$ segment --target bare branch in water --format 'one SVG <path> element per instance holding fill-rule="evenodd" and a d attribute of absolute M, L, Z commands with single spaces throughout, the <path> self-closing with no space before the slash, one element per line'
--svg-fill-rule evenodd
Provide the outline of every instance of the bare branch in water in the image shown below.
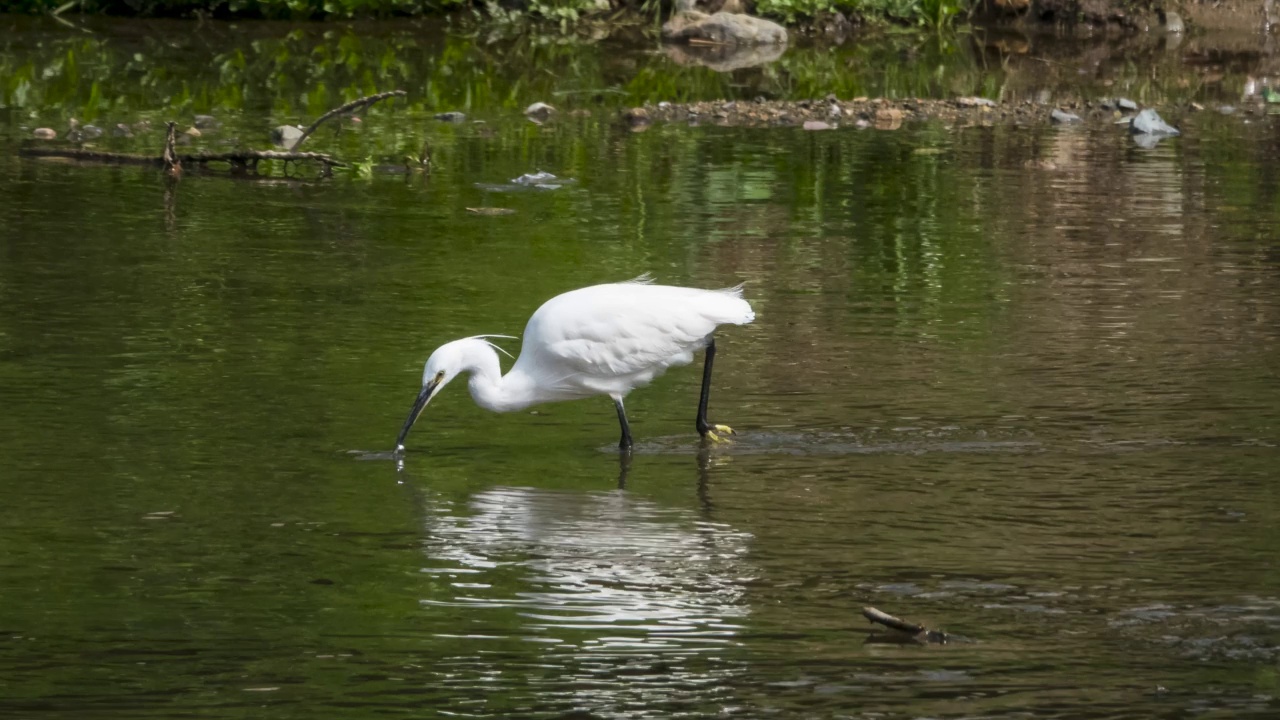
<path fill-rule="evenodd" d="M 884 626 L 894 630 L 897 634 L 887 637 L 874 639 L 883 642 L 914 642 L 924 644 L 936 643 L 940 644 L 947 643 L 949 639 L 948 635 L 941 631 L 931 630 L 924 626 L 908 622 L 883 612 L 873 607 L 867 606 L 862 609 L 862 615 L 870 621 Z M 869 637 L 868 642 L 873 640 Z"/>
<path fill-rule="evenodd" d="M 393 90 L 360 98 L 333 109 L 323 115 L 306 128 L 299 139 L 293 144 L 292 149 L 296 150 L 309 137 L 315 132 L 322 123 L 336 116 L 361 110 L 389 97 L 406 96 L 406 92 L 402 90 Z"/>

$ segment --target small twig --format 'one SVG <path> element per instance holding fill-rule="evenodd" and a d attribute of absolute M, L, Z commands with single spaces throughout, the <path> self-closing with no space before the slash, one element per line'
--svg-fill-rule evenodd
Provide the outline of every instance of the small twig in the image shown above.
<path fill-rule="evenodd" d="M 388 98 L 398 96 L 405 96 L 407 92 L 400 90 L 394 90 L 360 98 L 329 111 L 323 115 L 306 128 L 296 142 L 291 147 L 295 150 L 309 137 L 317 130 L 320 125 L 331 118 L 342 114 L 354 112 L 365 108 L 375 103 Z"/>

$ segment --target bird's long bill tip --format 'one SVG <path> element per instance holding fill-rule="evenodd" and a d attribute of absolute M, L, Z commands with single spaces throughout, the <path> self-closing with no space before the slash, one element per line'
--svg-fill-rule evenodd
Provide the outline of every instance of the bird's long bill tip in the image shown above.
<path fill-rule="evenodd" d="M 397 453 L 402 453 L 404 449 L 404 442 L 411 429 L 427 405 L 437 384 L 433 382 L 423 387 L 423 388 L 415 400 L 408 416 L 395 442 Z"/>

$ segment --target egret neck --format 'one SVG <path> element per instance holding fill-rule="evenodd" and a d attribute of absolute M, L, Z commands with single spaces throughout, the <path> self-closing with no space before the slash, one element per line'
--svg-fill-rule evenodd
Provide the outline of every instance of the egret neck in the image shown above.
<path fill-rule="evenodd" d="M 465 343 L 464 354 L 460 370 L 471 374 L 468 385 L 470 393 L 477 405 L 492 412 L 508 412 L 522 409 L 540 401 L 536 382 L 524 373 L 514 368 L 505 375 L 502 374 L 498 355 L 486 342 L 475 340 Z"/>

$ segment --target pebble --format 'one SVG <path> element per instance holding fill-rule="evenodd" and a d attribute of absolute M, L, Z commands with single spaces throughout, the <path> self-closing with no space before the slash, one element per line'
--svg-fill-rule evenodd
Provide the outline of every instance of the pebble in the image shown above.
<path fill-rule="evenodd" d="M 50 128 L 43 128 L 37 128 L 33 131 L 33 135 L 36 139 L 49 140 L 56 139 L 57 135 L 56 131 Z"/>

